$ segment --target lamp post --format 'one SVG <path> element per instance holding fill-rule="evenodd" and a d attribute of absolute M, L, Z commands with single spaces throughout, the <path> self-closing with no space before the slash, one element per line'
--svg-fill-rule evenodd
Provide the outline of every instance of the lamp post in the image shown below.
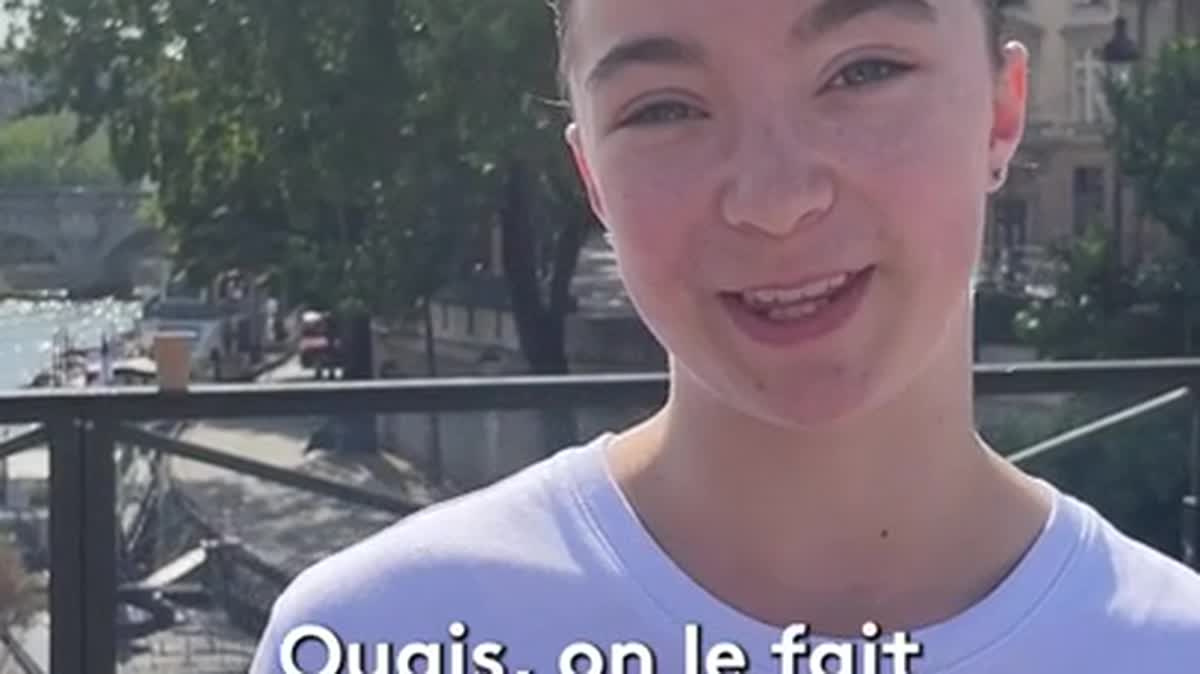
<path fill-rule="evenodd" d="M 1102 58 L 1105 63 L 1110 90 L 1116 87 L 1124 87 L 1128 82 L 1133 65 L 1141 58 L 1137 46 L 1129 35 L 1127 18 L 1119 15 L 1114 23 L 1114 35 L 1103 48 Z M 1115 265 L 1119 268 L 1123 261 L 1124 199 L 1124 183 L 1121 168 L 1119 144 L 1123 129 L 1121 119 L 1114 109 L 1115 139 L 1113 150 L 1113 193 L 1112 197 L 1113 223 L 1112 256 Z"/>

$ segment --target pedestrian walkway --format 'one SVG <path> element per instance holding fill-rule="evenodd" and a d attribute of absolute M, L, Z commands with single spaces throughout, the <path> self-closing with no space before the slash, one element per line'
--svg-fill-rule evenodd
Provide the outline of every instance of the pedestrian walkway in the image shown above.
<path fill-rule="evenodd" d="M 270 482 L 255 477 L 173 456 L 166 463 L 172 484 L 207 525 L 240 542 L 250 554 L 288 576 L 398 521 L 395 515 Z M 180 440 L 341 483 L 377 491 L 425 505 L 444 497 L 431 489 L 422 475 L 398 458 L 381 454 L 346 454 L 308 449 L 311 436 L 326 420 L 318 417 L 209 421 L 190 424 L 179 433 Z M 119 671 L 130 674 L 145 672 L 194 672 L 208 674 L 232 674 L 246 671 L 258 637 L 233 627 L 223 612 L 188 609 L 185 624 L 153 635 L 139 643 L 139 652 L 123 662 Z M 313 378 L 294 358 L 263 374 L 258 381 L 283 383 Z"/>
<path fill-rule="evenodd" d="M 290 574 L 397 521 L 395 515 L 266 481 L 256 477 L 186 459 L 172 458 L 167 469 L 173 481 L 214 527 L 239 540 L 262 561 Z M 309 449 L 310 439 L 326 420 L 319 417 L 287 417 L 283 418 L 213 421 L 192 424 L 179 435 L 182 440 L 245 458 L 404 499 L 424 506 L 443 497 L 428 484 L 423 474 L 391 454 L 340 453 Z M 294 358 L 259 379 L 276 383 L 311 378 Z"/>

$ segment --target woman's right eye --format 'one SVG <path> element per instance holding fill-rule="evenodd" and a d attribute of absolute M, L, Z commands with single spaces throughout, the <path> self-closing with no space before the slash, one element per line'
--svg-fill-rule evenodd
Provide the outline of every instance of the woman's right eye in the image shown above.
<path fill-rule="evenodd" d="M 708 116 L 694 106 L 678 101 L 664 101 L 643 106 L 624 118 L 620 124 L 621 127 L 666 124 L 700 118 Z"/>

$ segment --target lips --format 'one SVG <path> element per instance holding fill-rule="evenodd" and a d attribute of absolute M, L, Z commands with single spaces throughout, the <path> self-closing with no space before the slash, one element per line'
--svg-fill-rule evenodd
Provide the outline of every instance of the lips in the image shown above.
<path fill-rule="evenodd" d="M 721 293 L 720 298 L 735 326 L 752 341 L 775 348 L 800 345 L 835 333 L 855 315 L 872 281 L 875 266 L 845 273 L 845 279 L 841 278 L 842 272 L 815 277 L 798 284 L 784 285 Z"/>
<path fill-rule="evenodd" d="M 799 283 L 759 286 L 749 289 L 722 293 L 726 298 L 738 300 L 751 310 L 764 315 L 779 318 L 799 318 L 814 313 L 824 305 L 837 299 L 838 295 L 857 281 L 860 277 L 872 268 L 868 267 L 854 270 L 838 271 L 812 276 Z"/>

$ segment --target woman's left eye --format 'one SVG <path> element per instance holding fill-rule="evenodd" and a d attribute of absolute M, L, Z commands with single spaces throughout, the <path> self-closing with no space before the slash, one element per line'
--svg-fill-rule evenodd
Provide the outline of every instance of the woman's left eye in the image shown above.
<path fill-rule="evenodd" d="M 829 84 L 830 87 L 860 87 L 885 81 L 905 73 L 913 69 L 911 65 L 884 59 L 871 59 L 855 62 L 842 69 Z"/>

